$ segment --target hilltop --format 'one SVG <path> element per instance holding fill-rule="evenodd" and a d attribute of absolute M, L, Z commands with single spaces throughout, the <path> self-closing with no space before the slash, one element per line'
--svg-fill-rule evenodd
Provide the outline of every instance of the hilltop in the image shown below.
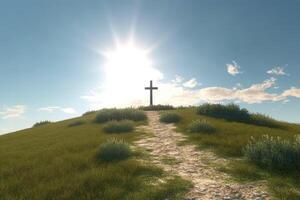
<path fill-rule="evenodd" d="M 299 169 L 288 168 L 289 164 L 278 169 L 276 165 L 268 166 L 259 164 L 246 159 L 245 148 L 251 141 L 251 137 L 258 139 L 265 135 L 276 137 L 288 142 L 293 142 L 296 135 L 300 134 L 300 125 L 279 122 L 265 116 L 251 114 L 251 119 L 246 117 L 241 120 L 234 118 L 226 119 L 226 115 L 214 116 L 195 107 L 174 109 L 168 106 L 168 111 L 147 111 L 148 119 L 143 111 L 134 112 L 131 108 L 121 114 L 117 111 L 104 110 L 112 113 L 113 119 L 123 122 L 110 122 L 112 118 L 99 117 L 99 111 L 90 112 L 80 117 L 55 123 L 41 123 L 32 128 L 5 135 L 0 136 L 0 199 L 130 199 L 175 199 L 194 198 L 201 194 L 214 198 L 219 195 L 233 199 L 233 192 L 239 200 L 244 195 L 249 198 L 258 198 L 255 193 L 262 199 L 274 198 L 285 199 L 300 199 L 300 174 Z M 210 180 L 214 180 L 216 187 L 225 181 L 227 185 L 222 186 L 224 194 L 215 194 L 210 183 L 206 187 L 195 190 L 197 184 L 191 177 L 187 178 L 184 172 L 189 170 L 197 178 L 197 173 L 207 172 L 205 176 Z M 116 141 L 118 142 L 118 157 L 114 160 L 105 160 L 98 151 Z M 120 151 L 125 145 L 129 145 L 130 151 L 127 156 L 125 150 Z M 249 192 L 247 187 L 239 187 L 244 184 L 255 188 Z M 183 151 L 191 160 L 185 160 L 181 154 Z M 212 178 L 211 170 L 220 176 Z M 198 125 L 199 120 L 202 130 L 197 132 Z M 151 116 L 156 116 L 155 124 Z M 184 169 L 196 164 L 194 168 Z M 167 124 L 175 121 L 174 125 Z M 179 150 L 174 152 L 173 147 Z"/>

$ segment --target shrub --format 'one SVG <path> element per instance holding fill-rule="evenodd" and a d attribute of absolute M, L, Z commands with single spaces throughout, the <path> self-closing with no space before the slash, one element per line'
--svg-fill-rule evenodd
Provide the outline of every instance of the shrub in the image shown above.
<path fill-rule="evenodd" d="M 132 121 L 128 120 L 123 120 L 121 121 L 111 121 L 106 123 L 103 128 L 106 133 L 121 133 L 130 132 L 134 130 L 134 123 Z"/>
<path fill-rule="evenodd" d="M 160 116 L 160 122 L 167 123 L 176 123 L 180 121 L 181 119 L 180 115 L 176 113 L 170 112 L 165 112 L 167 113 L 162 113 Z"/>
<path fill-rule="evenodd" d="M 290 142 L 286 140 L 279 138 L 280 137 L 275 138 L 265 135 L 260 139 L 256 141 L 253 137 L 249 144 L 244 148 L 244 153 L 247 159 L 262 167 L 270 169 L 281 170 L 283 171 L 299 169 L 300 165 L 300 136 L 296 137 L 295 142 Z"/>
<path fill-rule="evenodd" d="M 197 120 L 195 121 L 194 121 L 188 125 L 188 128 L 187 128 L 189 132 L 194 133 L 212 133 L 216 131 L 215 127 L 210 124 L 210 123 L 205 120 Z"/>
<path fill-rule="evenodd" d="M 147 111 L 152 111 L 167 110 L 171 110 L 176 109 L 171 105 L 155 105 L 151 106 L 143 106 L 139 107 L 139 109 Z"/>
<path fill-rule="evenodd" d="M 204 115 L 217 118 L 223 118 L 232 121 L 245 122 L 249 122 L 250 120 L 250 115 L 248 111 L 249 110 L 243 109 L 239 109 L 241 108 L 237 105 L 233 104 L 224 105 L 220 104 L 203 104 L 197 108 L 197 113 L 201 115 Z"/>
<path fill-rule="evenodd" d="M 117 121 L 124 120 L 128 120 L 139 121 L 146 120 L 147 117 L 143 111 L 129 108 L 125 109 L 104 109 L 100 111 L 99 112 L 96 117 L 95 122 L 99 123 L 103 123 L 109 121 L 115 120 Z"/>
<path fill-rule="evenodd" d="M 90 110 L 92 111 L 88 111 L 81 115 L 84 116 L 85 116 L 93 114 L 97 112 L 96 110 Z"/>
<path fill-rule="evenodd" d="M 85 123 L 83 122 L 85 121 L 80 120 L 75 121 L 71 122 L 68 126 L 70 127 L 79 126 Z"/>
<path fill-rule="evenodd" d="M 263 126 L 273 128 L 279 128 L 283 126 L 279 123 L 279 122 L 268 116 L 262 114 L 256 113 L 255 114 L 251 114 L 251 123 L 259 126 Z"/>
<path fill-rule="evenodd" d="M 41 121 L 34 124 L 33 127 L 37 127 L 41 126 L 52 123 L 51 121 L 45 120 L 46 121 Z"/>
<path fill-rule="evenodd" d="M 97 154 L 97 158 L 98 160 L 107 161 L 111 161 L 122 160 L 126 159 L 131 156 L 131 151 L 129 145 L 122 140 L 112 139 L 108 141 L 100 145 L 100 146 L 99 150 Z"/>

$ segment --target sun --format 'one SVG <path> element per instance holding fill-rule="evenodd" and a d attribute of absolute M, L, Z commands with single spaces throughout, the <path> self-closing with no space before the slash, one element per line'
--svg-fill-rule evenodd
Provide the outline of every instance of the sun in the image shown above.
<path fill-rule="evenodd" d="M 125 104 L 132 104 L 131 99 L 138 99 L 144 92 L 144 86 L 151 80 L 156 81 L 162 79 L 162 75 L 160 71 L 159 71 L 153 67 L 154 64 L 153 59 L 150 58 L 151 51 L 147 48 L 143 48 L 139 47 L 135 42 L 130 41 L 123 43 L 119 43 L 111 50 L 104 51 L 101 53 L 104 58 L 104 83 L 105 97 L 110 104 L 116 105 L 123 104 L 125 107 Z M 137 105 L 142 103 L 136 102 Z"/>

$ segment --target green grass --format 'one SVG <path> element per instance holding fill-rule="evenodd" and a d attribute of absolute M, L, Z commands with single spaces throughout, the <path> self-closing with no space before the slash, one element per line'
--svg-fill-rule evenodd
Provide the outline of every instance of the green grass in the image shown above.
<path fill-rule="evenodd" d="M 210 134 L 215 132 L 216 131 L 215 127 L 208 122 L 209 121 L 203 120 L 196 120 L 192 122 L 188 125 L 187 130 L 192 133 L 205 133 Z"/>
<path fill-rule="evenodd" d="M 134 132 L 130 134 L 107 134 L 102 131 L 103 125 L 101 124 L 93 123 L 97 113 L 92 113 L 83 117 L 50 124 L 5 135 L 0 136 L 0 199 L 10 200 L 21 199 L 39 200 L 42 199 L 90 199 L 113 200 L 118 199 L 133 200 L 180 199 L 190 186 L 189 183 L 177 177 L 170 179 L 166 179 L 164 183 L 159 183 L 158 179 L 165 179 L 165 175 L 163 171 L 156 167 L 141 163 L 136 159 L 142 159 L 138 152 L 133 151 L 132 156 L 127 159 L 116 162 L 111 162 L 97 161 L 96 156 L 100 145 L 113 137 L 123 140 L 130 144 L 144 133 Z M 69 124 L 74 123 L 79 120 L 84 122 L 84 124 L 70 128 Z"/>
<path fill-rule="evenodd" d="M 117 138 L 113 138 L 101 144 L 98 151 L 96 156 L 98 160 L 105 161 L 113 161 L 124 160 L 130 157 L 132 153 L 132 152 L 129 145 L 125 142 L 123 140 L 115 139 Z"/>
<path fill-rule="evenodd" d="M 78 121 L 73 121 L 67 126 L 71 127 L 83 125 L 85 122 L 81 120 L 76 120 Z"/>
<path fill-rule="evenodd" d="M 37 127 L 46 125 L 52 123 L 51 121 L 45 120 L 46 121 L 41 121 L 34 124 L 33 127 Z"/>
<path fill-rule="evenodd" d="M 147 106 L 143 106 L 139 107 L 139 109 L 147 111 L 153 111 L 168 110 L 174 110 L 175 108 L 171 105 L 162 105 L 158 104 L 160 105 Z"/>
<path fill-rule="evenodd" d="M 126 133 L 134 131 L 134 125 L 133 121 L 127 120 L 122 120 L 120 121 L 110 121 L 105 124 L 103 128 L 103 130 L 107 133 Z"/>
<path fill-rule="evenodd" d="M 299 169 L 295 171 L 284 170 L 286 171 L 280 171 L 262 168 L 252 163 L 247 162 L 244 158 L 244 149 L 250 141 L 253 136 L 255 140 L 260 138 L 264 135 L 268 135 L 274 137 L 279 137 L 290 142 L 294 141 L 294 136 L 300 134 L 300 125 L 286 123 L 275 121 L 285 128 L 284 129 L 278 128 L 272 128 L 264 126 L 259 126 L 252 124 L 241 123 L 218 118 L 209 117 L 204 115 L 199 115 L 196 108 L 189 108 L 185 109 L 179 109 L 175 111 L 181 116 L 181 121 L 176 124 L 177 130 L 186 134 L 189 142 L 197 145 L 200 149 L 207 148 L 215 152 L 218 155 L 234 161 L 226 168 L 226 172 L 230 173 L 238 180 L 242 181 L 263 180 L 267 180 L 268 185 L 273 194 L 280 199 L 300 199 L 300 173 Z M 189 132 L 188 129 L 189 124 L 196 120 L 206 120 L 217 129 L 216 130 L 215 134 L 194 134 Z"/>

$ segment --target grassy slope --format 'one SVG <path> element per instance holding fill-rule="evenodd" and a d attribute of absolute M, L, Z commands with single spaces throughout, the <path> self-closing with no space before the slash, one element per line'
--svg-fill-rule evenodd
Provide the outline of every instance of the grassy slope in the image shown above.
<path fill-rule="evenodd" d="M 185 133 L 189 136 L 190 142 L 197 144 L 201 148 L 209 148 L 216 152 L 220 156 L 228 158 L 242 158 L 242 152 L 244 147 L 252 136 L 259 137 L 264 134 L 275 136 L 279 136 L 288 139 L 293 139 L 295 134 L 300 134 L 300 125 L 281 123 L 286 129 L 279 129 L 263 127 L 241 123 L 234 122 L 197 115 L 195 109 L 189 108 L 191 109 L 180 109 L 176 111 L 182 116 L 182 121 L 177 124 L 178 130 Z M 267 180 L 270 190 L 280 199 L 300 199 L 300 168 L 298 172 L 288 173 L 269 171 L 261 169 L 250 163 L 249 163 L 242 159 L 232 159 L 232 162 L 227 167 L 220 169 L 233 175 L 237 180 L 244 181 L 263 180 Z M 205 119 L 217 128 L 216 134 L 195 134 L 189 133 L 185 130 L 189 123 L 197 119 Z"/>
<path fill-rule="evenodd" d="M 100 124 L 92 123 L 96 114 L 92 114 L 79 118 L 85 122 L 83 125 L 71 127 L 67 125 L 79 119 L 73 119 L 34 128 L 6 135 L 0 137 L 0 199 L 101 199 L 105 200 L 114 199 L 166 199 L 164 198 L 176 199 L 182 192 L 186 190 L 189 184 L 178 178 L 156 185 L 150 183 L 164 176 L 163 172 L 157 168 L 143 165 L 135 159 L 141 159 L 142 155 L 138 152 L 131 159 L 119 162 L 109 163 L 100 163 L 95 161 L 95 155 L 100 144 L 111 137 L 123 138 L 130 143 L 143 133 L 115 134 L 106 134 L 102 132 Z"/>

